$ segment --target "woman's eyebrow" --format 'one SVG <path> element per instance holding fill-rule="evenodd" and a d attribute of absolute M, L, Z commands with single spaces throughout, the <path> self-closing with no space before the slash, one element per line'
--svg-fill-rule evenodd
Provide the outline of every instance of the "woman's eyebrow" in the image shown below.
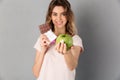
<path fill-rule="evenodd" d="M 57 12 L 53 12 L 51 13 L 55 13 Z"/>
<path fill-rule="evenodd" d="M 62 14 L 63 13 L 67 13 L 65 11 L 63 12 L 60 13 Z M 57 15 L 57 12 L 53 12 L 51 13 L 56 13 Z"/>

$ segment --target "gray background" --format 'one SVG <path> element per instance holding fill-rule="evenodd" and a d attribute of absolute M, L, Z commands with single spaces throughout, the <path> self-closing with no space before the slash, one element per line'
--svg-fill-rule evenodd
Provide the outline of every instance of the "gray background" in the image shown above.
<path fill-rule="evenodd" d="M 83 42 L 85 50 L 83 54 L 81 56 L 79 60 L 79 64 L 77 69 L 77 73 L 76 80 L 120 80 L 120 27 L 120 0 L 69 0 L 72 6 L 75 16 L 76 24 L 78 28 L 79 32 L 79 34 L 83 40 Z M 48 5 L 51 0 L 0 0 L 0 80 L 35 80 L 35 78 L 32 73 L 32 67 L 34 60 L 35 55 L 35 51 L 33 47 L 39 35 L 38 25 L 44 23 L 45 18 Z"/>

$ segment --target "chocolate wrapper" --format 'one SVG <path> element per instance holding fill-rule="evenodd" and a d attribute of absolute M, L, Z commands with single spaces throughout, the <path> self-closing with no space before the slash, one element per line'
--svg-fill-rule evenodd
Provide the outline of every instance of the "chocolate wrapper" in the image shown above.
<path fill-rule="evenodd" d="M 47 24 L 43 24 L 39 26 L 39 29 L 41 34 L 45 34 L 49 40 L 50 42 L 51 43 L 47 43 L 50 44 L 55 41 L 55 40 L 57 37 L 52 31 L 49 25 Z"/>

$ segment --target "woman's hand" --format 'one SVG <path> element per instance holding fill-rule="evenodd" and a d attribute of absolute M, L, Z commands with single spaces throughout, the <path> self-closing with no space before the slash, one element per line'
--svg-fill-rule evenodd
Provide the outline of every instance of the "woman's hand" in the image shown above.
<path fill-rule="evenodd" d="M 41 33 L 40 40 L 41 50 L 44 54 L 46 52 L 49 47 L 49 44 L 50 42 L 46 35 L 42 34 Z"/>
<path fill-rule="evenodd" d="M 80 53 L 82 49 L 80 46 L 75 46 L 73 45 L 68 51 L 65 43 L 58 43 L 58 45 L 57 43 L 55 47 L 58 52 L 64 55 L 65 60 L 67 65 L 70 70 L 73 70 L 77 67 L 78 61 L 80 54 Z"/>
<path fill-rule="evenodd" d="M 69 50 L 67 50 L 67 47 L 65 43 L 63 42 L 61 42 L 57 44 L 56 45 L 55 47 L 56 49 L 59 53 L 64 54 L 68 53 Z"/>
<path fill-rule="evenodd" d="M 38 78 L 40 73 L 41 67 L 43 63 L 44 57 L 46 52 L 49 47 L 49 41 L 46 35 L 42 34 L 40 36 L 40 41 L 39 45 L 41 46 L 41 51 L 38 51 L 37 49 L 36 54 L 35 61 L 33 67 L 33 74 Z"/>

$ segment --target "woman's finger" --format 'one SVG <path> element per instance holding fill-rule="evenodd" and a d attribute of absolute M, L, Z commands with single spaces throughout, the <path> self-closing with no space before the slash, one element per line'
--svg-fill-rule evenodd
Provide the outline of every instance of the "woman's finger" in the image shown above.
<path fill-rule="evenodd" d="M 59 51 L 61 43 L 56 44 L 56 47 L 55 47 L 58 52 L 60 52 L 60 49 Z"/>
<path fill-rule="evenodd" d="M 59 49 L 60 53 L 63 53 L 64 46 L 64 42 L 63 44 L 62 42 Z"/>
<path fill-rule="evenodd" d="M 65 43 L 64 42 L 63 54 L 66 54 L 67 48 Z"/>

